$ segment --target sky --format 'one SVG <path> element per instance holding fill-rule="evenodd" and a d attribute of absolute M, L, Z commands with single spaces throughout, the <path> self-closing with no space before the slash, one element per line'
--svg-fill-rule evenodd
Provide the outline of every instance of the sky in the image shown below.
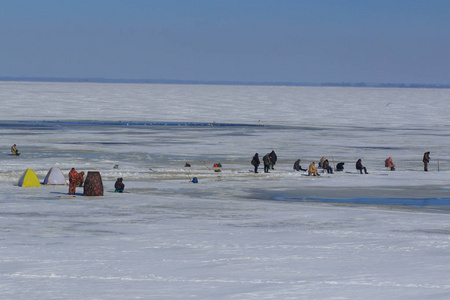
<path fill-rule="evenodd" d="M 340 0 L 213 0 L 18 0 L 12 1 L 0 0 L 0 77 L 38 77 L 183 80 L 218 81 L 319 83 L 334 82 L 450 84 L 450 40 L 447 35 L 450 28 L 450 1 L 446 0 Z"/>

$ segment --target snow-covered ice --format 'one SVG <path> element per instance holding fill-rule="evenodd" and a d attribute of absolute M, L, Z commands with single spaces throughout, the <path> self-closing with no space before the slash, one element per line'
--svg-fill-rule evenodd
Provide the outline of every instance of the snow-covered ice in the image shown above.
<path fill-rule="evenodd" d="M 0 229 L 0 299 L 446 299 L 450 298 L 450 208 L 450 125 L 448 121 L 450 89 L 414 89 L 123 84 L 0 82 L 0 131 L 2 135 L 0 163 Z M 100 171 L 104 182 L 105 197 L 83 197 L 81 187 L 76 198 L 67 197 L 68 186 L 17 187 L 17 181 L 24 170 L 32 168 L 42 181 L 52 166 L 59 166 L 66 175 L 72 166 L 81 171 Z M 343 161 L 347 172 L 311 177 L 292 171 L 292 164 L 299 157 L 304 168 L 326 155 L 332 164 Z M 252 174 L 250 160 L 256 151 L 262 156 L 274 149 L 279 159 L 274 171 L 268 174 Z M 112 192 L 116 177 L 123 177 L 128 193 L 119 194 Z M 359 157 L 371 174 L 359 175 L 353 166 Z M 430 172 L 423 172 L 422 154 L 431 151 Z M 393 156 L 396 172 L 384 168 L 384 159 Z M 136 125 L 136 122 L 173 122 L 166 126 Z M 17 158 L 8 154 L 14 142 L 22 154 Z M 217 161 L 223 164 L 222 173 L 210 170 Z M 212 126 L 189 126 L 190 122 L 210 122 Z M 214 126 L 223 123 L 250 126 Z M 199 178 L 199 184 L 189 183 L 194 176 Z M 183 168 L 186 161 L 191 162 L 192 168 Z"/>

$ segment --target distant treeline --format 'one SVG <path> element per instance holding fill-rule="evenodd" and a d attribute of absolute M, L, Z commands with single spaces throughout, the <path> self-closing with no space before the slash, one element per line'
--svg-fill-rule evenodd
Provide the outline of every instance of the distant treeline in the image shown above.
<path fill-rule="evenodd" d="M 354 83 L 350 82 L 335 82 L 313 83 L 287 82 L 257 82 L 235 81 L 213 81 L 191 80 L 139 79 L 119 79 L 97 78 L 70 78 L 48 77 L 0 77 L 0 81 L 36 82 L 80 82 L 103 83 L 123 83 L 146 84 L 186 84 L 209 85 L 235 85 L 258 86 L 301 86 L 346 87 L 372 87 L 395 88 L 450 88 L 450 84 L 431 84 L 409 83 L 374 83 L 358 82 Z"/>

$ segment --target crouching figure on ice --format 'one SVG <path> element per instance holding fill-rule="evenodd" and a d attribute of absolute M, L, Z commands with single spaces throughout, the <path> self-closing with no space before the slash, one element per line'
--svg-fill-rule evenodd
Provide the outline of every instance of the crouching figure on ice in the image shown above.
<path fill-rule="evenodd" d="M 333 174 L 333 171 L 329 164 L 329 163 L 328 159 L 325 159 L 322 164 L 322 168 L 328 172 L 326 173 Z"/>
<path fill-rule="evenodd" d="M 395 169 L 395 163 L 394 165 L 392 157 L 390 157 L 386 159 L 385 162 L 385 167 L 391 168 L 389 169 L 392 171 L 396 170 Z"/>
<path fill-rule="evenodd" d="M 307 170 L 302 168 L 300 164 L 300 161 L 302 160 L 299 159 L 295 161 L 293 168 L 296 171 L 307 171 Z"/>
<path fill-rule="evenodd" d="M 84 180 L 84 172 L 82 172 L 78 173 L 73 167 L 69 173 L 69 195 L 75 195 L 77 185 L 78 186 L 82 187 Z"/>
<path fill-rule="evenodd" d="M 14 144 L 11 148 L 11 154 L 13 155 L 17 155 L 17 156 L 21 154 L 19 153 L 17 147 L 16 149 L 16 144 Z"/>
<path fill-rule="evenodd" d="M 318 173 L 317 168 L 316 170 L 315 164 L 316 163 L 312 162 L 309 167 L 308 172 L 308 176 L 321 176 Z"/>
<path fill-rule="evenodd" d="M 118 193 L 123 193 L 125 186 L 123 182 L 123 178 L 118 178 L 115 183 L 115 192 Z"/>
<path fill-rule="evenodd" d="M 367 174 L 368 174 L 366 167 L 362 165 L 362 163 L 361 159 L 358 159 L 357 163 L 356 161 L 356 169 L 360 171 L 360 174 L 363 174 L 363 169 L 366 175 Z"/>

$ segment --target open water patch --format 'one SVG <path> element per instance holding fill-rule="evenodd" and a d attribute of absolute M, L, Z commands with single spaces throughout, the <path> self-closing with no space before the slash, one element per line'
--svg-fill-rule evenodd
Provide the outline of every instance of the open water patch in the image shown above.
<path fill-rule="evenodd" d="M 410 208 L 425 209 L 436 210 L 450 212 L 450 198 L 382 198 L 370 197 L 344 198 L 326 198 L 304 197 L 299 198 L 288 196 L 275 196 L 271 200 L 287 202 L 317 202 L 341 204 L 369 205 L 406 207 Z"/>
<path fill-rule="evenodd" d="M 395 187 L 346 187 L 342 188 L 308 187 L 303 187 L 300 189 L 280 191 L 270 190 L 252 190 L 247 199 L 273 201 L 288 203 L 298 202 L 313 203 L 324 203 L 342 205 L 369 206 L 373 206 L 392 209 L 392 208 L 413 209 L 444 212 L 450 213 L 450 199 L 447 192 L 435 187 L 404 187 L 399 186 Z"/>

